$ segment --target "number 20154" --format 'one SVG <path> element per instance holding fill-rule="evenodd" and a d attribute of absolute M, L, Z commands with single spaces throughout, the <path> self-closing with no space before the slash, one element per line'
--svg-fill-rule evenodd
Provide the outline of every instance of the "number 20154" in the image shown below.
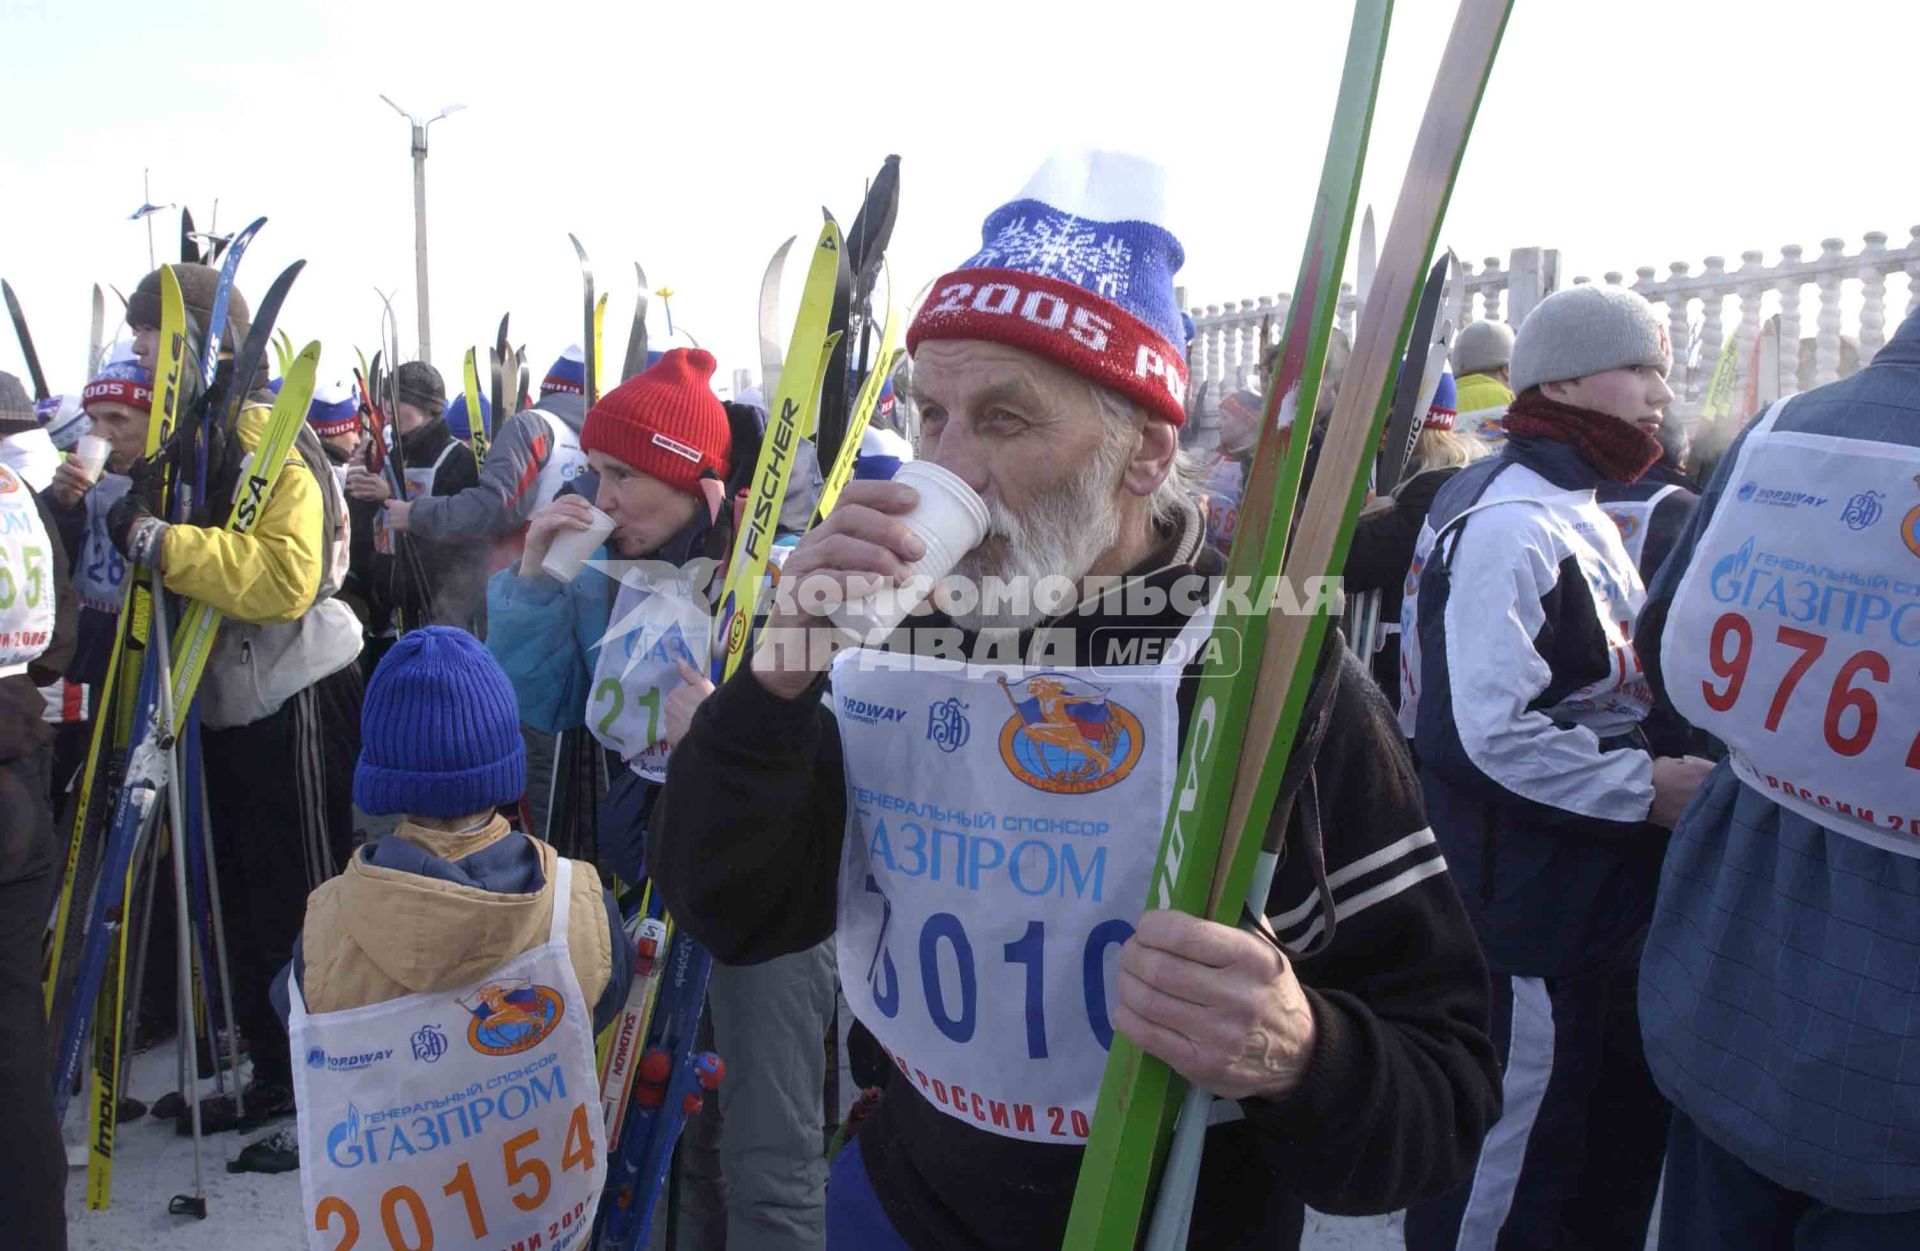
<path fill-rule="evenodd" d="M 553 1176 L 552 1167 L 536 1154 L 540 1136 L 539 1129 L 530 1129 L 505 1141 L 501 1147 L 501 1162 L 508 1194 L 515 1208 L 527 1214 L 539 1210 L 550 1198 Z M 435 1229 L 425 1202 L 413 1187 L 402 1184 L 387 1189 L 378 1200 L 379 1218 L 388 1251 L 433 1251 L 436 1242 Z M 338 1232 L 341 1238 L 331 1251 L 355 1251 L 361 1240 L 361 1216 L 349 1202 L 337 1196 L 326 1196 L 315 1205 L 312 1228 L 321 1233 Z M 489 1238 L 489 1227 L 471 1162 L 462 1161 L 442 1190 L 444 1195 L 461 1201 L 472 1240 Z M 595 1164 L 586 1103 L 577 1104 L 571 1116 L 560 1160 L 562 1172 L 576 1168 L 590 1174 Z M 563 1213 L 552 1223 L 548 1241 L 586 1217 L 584 1202 Z"/>
<path fill-rule="evenodd" d="M 1885 654 L 1868 648 L 1853 654 L 1840 664 L 1827 690 L 1821 726 L 1825 743 L 1835 754 L 1850 758 L 1860 755 L 1871 745 L 1879 727 L 1881 709 L 1874 686 L 1890 683 L 1893 671 Z M 1756 643 L 1753 626 L 1741 613 L 1727 612 L 1715 620 L 1709 635 L 1708 664 L 1720 683 L 1702 681 L 1702 697 L 1715 712 L 1731 712 L 1744 693 Z M 1826 653 L 1829 640 L 1823 635 L 1784 625 L 1777 627 L 1773 644 L 1799 653 L 1786 669 L 1771 696 L 1762 723 L 1767 731 L 1777 733 L 1797 688 Z M 1920 771 L 1920 735 L 1916 735 L 1906 754 L 1905 766 Z"/>

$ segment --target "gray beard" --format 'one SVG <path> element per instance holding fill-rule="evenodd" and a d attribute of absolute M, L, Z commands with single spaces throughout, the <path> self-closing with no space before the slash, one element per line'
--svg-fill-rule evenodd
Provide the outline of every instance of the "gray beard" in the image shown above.
<path fill-rule="evenodd" d="M 1027 591 L 991 603 L 983 592 L 969 612 L 949 614 L 955 625 L 970 632 L 985 629 L 1024 630 L 1072 605 L 1072 597 L 1044 599 L 1037 588 L 1041 578 L 1064 577 L 1077 583 L 1119 538 L 1121 511 L 1117 493 L 1121 467 L 1107 463 L 1115 458 L 1104 447 L 1086 472 L 1057 494 L 1042 498 L 1023 514 L 993 499 L 985 500 L 990 516 L 987 538 L 958 562 L 950 577 L 969 580 L 982 589 L 990 578 Z"/>

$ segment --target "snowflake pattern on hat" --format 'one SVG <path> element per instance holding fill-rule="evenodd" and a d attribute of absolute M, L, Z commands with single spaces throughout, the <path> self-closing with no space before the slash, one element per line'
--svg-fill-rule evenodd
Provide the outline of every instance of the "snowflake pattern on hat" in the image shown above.
<path fill-rule="evenodd" d="M 1008 219 L 969 264 L 986 268 L 1007 268 L 1056 277 L 1095 292 L 1106 299 L 1124 300 L 1129 290 L 1129 275 L 1134 257 L 1133 247 L 1122 237 L 1096 229 L 1096 224 L 1064 212 L 1044 211 Z"/>
<path fill-rule="evenodd" d="M 980 248 L 957 268 L 935 281 L 908 331 L 908 349 L 939 339 L 994 341 L 1039 355 L 1130 398 L 1174 424 L 1184 422 L 1190 321 L 1179 307 L 1173 276 L 1184 262 L 1184 249 L 1165 224 L 1164 170 L 1149 160 L 1118 153 L 1085 150 L 1055 157 L 1042 166 L 1018 196 L 991 212 L 982 224 Z"/>

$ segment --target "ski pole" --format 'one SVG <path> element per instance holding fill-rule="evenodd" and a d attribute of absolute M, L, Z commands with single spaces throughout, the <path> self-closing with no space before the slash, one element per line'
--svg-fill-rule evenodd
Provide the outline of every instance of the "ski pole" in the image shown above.
<path fill-rule="evenodd" d="M 239 1116 L 245 1117 L 243 1084 L 240 1079 L 238 1037 L 227 943 L 225 933 L 216 855 L 211 832 L 210 815 L 204 801 L 201 806 L 200 831 L 206 862 L 216 967 L 227 1030 L 226 1048 L 233 1079 L 236 1111 Z M 203 798 L 206 792 L 204 760 L 200 758 L 198 772 L 199 788 Z"/>
<path fill-rule="evenodd" d="M 1189 1084 L 1178 1118 L 1143 1251 L 1176 1251 L 1187 1246 L 1201 1163 L 1214 1097 L 1198 1086 Z M 1258 855 L 1246 898 L 1250 916 L 1262 915 L 1278 862 L 1276 852 L 1263 848 Z"/>
<path fill-rule="evenodd" d="M 191 1047 L 191 999 L 190 908 L 187 891 L 183 837 L 186 829 L 179 773 L 179 738 L 173 733 L 174 717 L 171 680 L 156 683 L 164 754 L 161 782 L 167 794 L 170 827 L 174 836 L 173 865 L 176 911 L 176 964 L 180 1046 Z M 183 1070 L 183 1087 L 188 1101 L 193 1141 L 194 1187 L 192 1195 L 175 1195 L 169 1204 L 169 1212 L 204 1219 L 207 1213 L 202 1160 L 202 1119 L 196 1082 L 185 1082 Z M 153 589 L 152 608 L 154 629 L 149 633 L 158 669 L 163 676 L 171 673 L 165 590 L 159 569 L 152 572 Z"/>

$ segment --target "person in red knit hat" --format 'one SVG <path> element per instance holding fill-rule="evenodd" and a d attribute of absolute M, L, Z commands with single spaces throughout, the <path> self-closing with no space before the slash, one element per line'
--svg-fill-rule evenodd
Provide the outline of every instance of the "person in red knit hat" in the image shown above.
<path fill-rule="evenodd" d="M 759 418 L 749 406 L 724 404 L 710 389 L 716 359 L 698 348 L 670 350 L 652 367 L 606 394 L 588 411 L 580 434 L 590 473 L 532 516 L 520 565 L 496 574 L 489 585 L 487 645 L 514 684 L 522 722 L 551 735 L 583 725 L 622 763 L 599 805 L 597 864 L 629 884 L 645 879 L 644 846 L 653 806 L 668 772 L 667 713 L 707 690 L 713 603 L 731 536 L 731 501 L 752 472 L 758 455 Z M 727 1078 L 709 1116 L 689 1127 L 684 1175 L 686 1222 L 736 1243 L 772 1248 L 820 1246 L 825 1166 L 820 1152 L 825 1059 L 820 1041 L 831 1026 L 834 992 L 831 946 L 823 945 L 750 967 L 715 966 L 707 995 L 714 1049 L 726 1058 Z M 592 528 L 596 509 L 614 523 L 604 545 L 573 580 L 563 583 L 541 569 L 558 535 Z"/>
<path fill-rule="evenodd" d="M 735 464 L 733 418 L 709 386 L 716 362 L 704 349 L 677 349 L 605 395 L 586 415 L 581 438 L 594 486 L 585 494 L 586 478 L 533 514 L 519 566 L 496 574 L 489 587 L 489 645 L 514 681 L 524 721 L 552 733 L 584 723 L 643 780 L 663 781 L 666 753 L 659 704 L 681 682 L 680 663 L 702 672 L 707 666 L 708 594 L 729 540 L 727 475 Z M 542 570 L 557 537 L 596 528 L 598 513 L 613 523 L 588 572 L 563 582 Z M 612 646 L 601 647 L 610 620 L 623 624 Z M 613 866 L 627 881 L 639 878 Z"/>

